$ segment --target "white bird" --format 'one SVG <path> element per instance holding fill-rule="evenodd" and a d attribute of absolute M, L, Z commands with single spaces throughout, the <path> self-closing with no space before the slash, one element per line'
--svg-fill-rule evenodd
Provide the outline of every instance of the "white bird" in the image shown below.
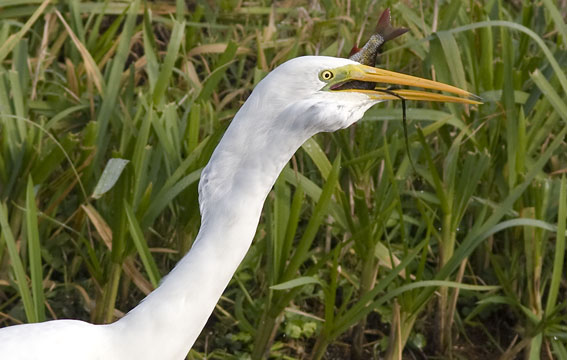
<path fill-rule="evenodd" d="M 154 291 L 124 317 L 109 325 L 95 325 L 75 320 L 55 320 L 42 323 L 18 325 L 0 329 L 0 359 L 21 360 L 41 359 L 46 360 L 84 359 L 93 360 L 132 359 L 171 360 L 184 358 L 197 338 L 227 285 L 249 248 L 257 227 L 265 199 L 282 169 L 299 147 L 310 137 L 319 132 L 330 132 L 347 127 L 362 118 L 365 111 L 378 102 L 397 97 L 381 91 L 349 88 L 349 81 L 361 81 L 391 85 L 414 86 L 459 94 L 462 98 L 415 90 L 389 90 L 407 99 L 475 103 L 468 92 L 445 84 L 362 65 L 348 59 L 310 56 L 293 59 L 278 67 L 259 83 L 233 120 L 202 173 L 199 188 L 199 196 L 202 225 L 192 248 Z"/>

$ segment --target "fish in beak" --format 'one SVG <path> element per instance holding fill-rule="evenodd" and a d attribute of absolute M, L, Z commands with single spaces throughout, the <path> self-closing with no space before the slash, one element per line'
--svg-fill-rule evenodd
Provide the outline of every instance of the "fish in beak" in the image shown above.
<path fill-rule="evenodd" d="M 335 91 L 347 91 L 364 93 L 375 100 L 394 100 L 403 99 L 407 100 L 428 101 L 448 102 L 474 104 L 480 104 L 480 98 L 471 93 L 453 86 L 421 78 L 381 69 L 375 67 L 383 46 L 386 42 L 406 33 L 409 29 L 401 27 L 396 28 L 392 26 L 390 10 L 386 9 L 380 16 L 374 33 L 361 50 L 354 46 L 349 59 L 361 64 L 360 66 L 354 65 L 346 66 L 335 70 L 336 76 L 328 80 L 333 83 L 328 85 L 328 90 Z M 401 86 L 419 87 L 421 88 L 446 92 L 462 96 L 459 97 L 413 89 L 402 89 Z"/>
<path fill-rule="evenodd" d="M 386 42 L 406 33 L 409 29 L 401 27 L 395 28 L 391 25 L 391 17 L 390 10 L 387 8 L 381 15 L 379 19 L 374 33 L 366 43 L 363 48 L 353 47 L 349 59 L 369 66 L 376 66 L 380 52 L 381 54 L 382 47 Z"/>

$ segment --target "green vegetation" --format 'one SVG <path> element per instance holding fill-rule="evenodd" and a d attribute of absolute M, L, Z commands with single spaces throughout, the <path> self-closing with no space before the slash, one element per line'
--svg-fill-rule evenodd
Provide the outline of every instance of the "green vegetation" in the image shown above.
<path fill-rule="evenodd" d="M 354 44 L 365 42 L 384 7 L 391 7 L 394 25 L 410 27 L 411 32 L 388 44 L 381 64 L 389 69 L 450 83 L 480 95 L 485 103 L 479 106 L 408 102 L 409 140 L 413 169 L 405 147 L 399 101 L 377 105 L 354 127 L 332 134 L 321 134 L 308 141 L 287 166 L 267 200 L 256 239 L 188 359 L 274 358 L 393 359 L 433 356 L 468 359 L 567 359 L 567 278 L 564 267 L 567 185 L 563 176 L 567 168 L 567 34 L 565 2 L 472 1 L 452 0 L 418 3 L 391 1 L 282 1 L 272 8 L 269 1 L 245 2 L 233 0 L 187 2 L 3 0 L 0 11 L 0 326 L 58 318 L 77 318 L 99 323 L 111 322 L 137 304 L 189 249 L 200 225 L 197 191 L 199 174 L 230 121 L 256 83 L 276 65 L 304 53 L 346 57 Z"/>

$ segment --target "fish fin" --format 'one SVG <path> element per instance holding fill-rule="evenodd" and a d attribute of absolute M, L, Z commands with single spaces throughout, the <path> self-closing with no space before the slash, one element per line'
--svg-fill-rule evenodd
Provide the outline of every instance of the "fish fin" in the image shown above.
<path fill-rule="evenodd" d="M 379 34 L 384 38 L 384 42 L 388 41 L 400 36 L 409 31 L 409 29 L 401 27 L 395 28 L 391 25 L 391 14 L 389 8 L 388 8 L 383 11 L 380 17 L 377 24 L 375 32 Z"/>
<path fill-rule="evenodd" d="M 349 54 L 349 58 L 357 53 L 362 49 L 360 48 L 355 45 L 354 45 L 351 50 Z"/>

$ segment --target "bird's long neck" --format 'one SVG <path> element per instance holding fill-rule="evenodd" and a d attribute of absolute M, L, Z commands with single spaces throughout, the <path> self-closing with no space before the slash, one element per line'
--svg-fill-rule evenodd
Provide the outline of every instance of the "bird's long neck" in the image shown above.
<path fill-rule="evenodd" d="M 247 252 L 254 236 L 265 199 L 281 170 L 301 144 L 306 140 L 306 136 L 297 133 L 293 126 L 281 126 L 276 130 L 262 124 L 264 119 L 259 118 L 255 126 L 251 127 L 254 122 L 248 117 L 245 122 L 237 115 L 216 149 L 209 163 L 202 173 L 200 188 L 202 223 L 201 228 L 192 248 L 165 279 L 159 287 L 125 317 L 114 326 L 121 331 L 128 332 L 139 348 L 140 358 L 183 359 L 198 336 L 231 278 Z M 246 103 L 241 112 L 246 109 Z"/>

